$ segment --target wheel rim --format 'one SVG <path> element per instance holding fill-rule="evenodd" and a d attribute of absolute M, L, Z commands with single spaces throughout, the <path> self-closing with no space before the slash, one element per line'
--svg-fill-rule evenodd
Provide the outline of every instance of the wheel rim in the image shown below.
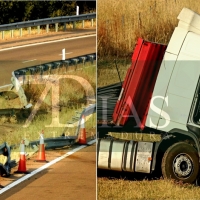
<path fill-rule="evenodd" d="M 190 177 L 191 173 L 192 175 L 193 169 L 193 164 L 192 160 L 189 155 L 185 154 L 180 154 L 176 156 L 173 161 L 173 169 L 174 173 L 177 178 L 186 178 Z"/>

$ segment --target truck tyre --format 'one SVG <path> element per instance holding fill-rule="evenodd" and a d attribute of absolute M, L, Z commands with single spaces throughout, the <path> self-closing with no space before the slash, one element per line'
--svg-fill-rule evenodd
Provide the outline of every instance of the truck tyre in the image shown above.
<path fill-rule="evenodd" d="M 162 159 L 162 173 L 165 179 L 166 178 L 170 178 L 187 183 L 193 183 L 196 179 L 199 173 L 199 159 L 198 154 L 195 148 L 188 144 L 183 142 L 178 142 L 169 147 L 165 153 Z"/>

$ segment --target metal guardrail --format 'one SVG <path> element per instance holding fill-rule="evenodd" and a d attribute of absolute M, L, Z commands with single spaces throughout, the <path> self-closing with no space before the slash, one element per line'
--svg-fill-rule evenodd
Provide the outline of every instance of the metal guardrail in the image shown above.
<path fill-rule="evenodd" d="M 0 87 L 0 92 L 7 91 L 12 91 L 16 93 L 19 97 L 24 108 L 28 108 L 29 106 L 26 96 L 19 80 L 18 80 L 21 76 L 25 81 L 25 77 L 27 73 L 27 72 L 34 76 L 35 72 L 40 74 L 41 78 L 42 78 L 44 74 L 46 76 L 45 72 L 51 73 L 52 68 L 53 69 L 58 69 L 64 67 L 67 69 L 68 67 L 73 66 L 79 64 L 83 64 L 83 65 L 88 62 L 89 62 L 93 63 L 96 59 L 96 53 L 91 53 L 93 54 L 88 54 L 68 59 L 50 62 L 39 65 L 24 68 L 13 71 L 11 80 L 12 84 Z M 62 136 L 55 138 L 47 138 L 44 140 L 47 149 L 57 148 L 66 146 L 71 145 L 75 143 L 80 129 L 82 116 L 86 116 L 91 115 L 91 114 L 96 112 L 96 106 L 97 105 L 94 104 L 90 105 L 81 112 L 79 117 L 77 125 L 77 128 L 75 133 L 74 136 Z M 35 141 L 32 141 L 27 144 L 33 148 L 39 144 L 39 140 Z M 11 148 L 16 150 L 17 146 L 18 145 L 12 145 Z M 9 110 L 7 111 L 5 112 L 9 112 Z M 37 148 L 34 149 L 37 150 Z"/>
<path fill-rule="evenodd" d="M 92 53 L 90 54 L 82 55 L 80 56 L 64 60 L 55 61 L 41 64 L 41 65 L 32 66 L 24 68 L 19 69 L 12 72 L 11 83 L 11 84 L 0 86 L 0 92 L 2 92 L 11 91 L 15 93 L 19 96 L 22 106 L 22 108 L 29 108 L 30 106 L 27 101 L 27 97 L 26 96 L 19 80 L 20 77 L 22 77 L 23 83 L 21 84 L 25 83 L 27 73 L 31 74 L 29 75 L 34 75 L 35 73 L 40 74 L 41 78 L 45 75 L 48 74 L 48 75 L 52 73 L 53 75 L 52 71 L 61 68 L 66 68 L 66 69 L 71 66 L 75 66 L 82 63 L 84 65 L 89 62 L 93 63 L 96 59 L 96 53 Z"/>
<path fill-rule="evenodd" d="M 7 24 L 0 25 L 0 31 L 2 31 L 2 39 L 4 39 L 4 31 L 11 30 L 11 39 L 13 36 L 13 30 L 18 29 L 20 29 L 20 36 L 22 36 L 22 28 L 29 28 L 29 35 L 31 31 L 31 27 L 36 27 L 37 25 L 38 33 L 40 33 L 40 26 L 42 25 L 46 25 L 46 32 L 49 32 L 49 24 L 55 24 L 55 30 L 57 33 L 58 29 L 58 24 L 60 23 L 64 23 L 64 30 L 66 30 L 66 23 L 68 23 L 73 22 L 73 30 L 76 26 L 74 22 L 80 21 L 82 21 L 82 26 L 84 29 L 84 20 L 91 20 L 91 25 L 93 28 L 93 19 L 97 18 L 96 17 L 96 13 L 91 13 L 87 14 L 77 15 L 69 16 L 65 16 L 50 18 L 41 19 L 15 23 Z"/>
<path fill-rule="evenodd" d="M 10 30 L 22 28 L 29 27 L 39 26 L 49 24 L 63 23 L 70 22 L 86 20 L 92 19 L 96 18 L 96 13 L 91 13 L 89 14 L 76 15 L 70 16 L 65 16 L 50 18 L 41 19 L 28 21 L 15 23 L 8 24 L 2 25 L 0 25 L 0 31 Z"/>
<path fill-rule="evenodd" d="M 66 67 L 66 68 L 70 66 L 76 65 L 81 63 L 84 64 L 87 62 L 89 62 L 93 63 L 96 59 L 96 53 L 90 53 L 92 54 L 87 54 L 71 58 L 63 60 L 54 61 L 46 63 L 45 63 L 38 65 L 28 67 L 19 69 L 12 72 L 12 76 L 16 78 L 20 77 L 21 76 L 25 76 L 27 72 L 30 72 L 31 75 L 34 75 L 34 73 L 39 72 L 42 78 L 43 73 L 47 71 L 50 72 L 52 71 L 50 70 L 57 69 L 62 67 Z"/>
<path fill-rule="evenodd" d="M 11 80 L 12 84 L 11 85 L 7 85 L 7 89 L 11 87 L 10 91 L 12 91 L 16 93 L 19 97 L 22 104 L 24 108 L 29 108 L 30 106 L 30 104 L 28 104 L 26 96 L 19 80 L 20 77 L 22 77 L 23 83 L 26 81 L 26 77 L 27 73 L 31 74 L 29 75 L 40 74 L 41 78 L 43 77 L 44 73 L 51 74 L 53 70 L 58 69 L 63 67 L 67 69 L 67 68 L 71 66 L 75 66 L 82 63 L 83 65 L 87 62 L 89 62 L 93 63 L 96 58 L 96 53 L 91 53 L 93 54 L 88 54 L 72 58 L 64 60 L 55 61 L 46 63 L 39 65 L 29 67 L 16 70 L 12 72 L 12 76 Z M 6 91 L 5 88 L 4 86 L 3 90 Z M 2 91 L 1 87 L 0 86 L 0 91 Z"/>
<path fill-rule="evenodd" d="M 44 138 L 45 148 L 46 149 L 63 148 L 61 147 L 69 146 L 75 144 L 77 137 L 78 136 L 59 136 L 61 137 L 51 138 Z M 29 146 L 33 148 L 34 148 L 34 145 L 39 146 L 40 142 L 40 140 L 35 140 L 37 141 L 30 141 L 27 146 Z"/>
<path fill-rule="evenodd" d="M 60 148 L 66 146 L 75 144 L 79 134 L 81 125 L 82 118 L 83 114 L 85 117 L 90 115 L 94 113 L 96 113 L 96 104 L 92 104 L 90 105 L 84 109 L 83 110 L 80 115 L 78 121 L 77 129 L 76 130 L 74 136 L 64 136 L 65 129 L 63 132 L 63 135 L 59 136 L 61 137 L 52 138 L 48 138 L 44 139 L 45 147 L 45 149 L 49 149 Z M 37 140 L 35 141 L 31 141 L 27 144 L 30 146 L 33 148 L 34 148 L 34 145 L 38 146 L 40 141 L 41 140 Z"/>
<path fill-rule="evenodd" d="M 52 149 L 61 148 L 66 146 L 70 146 L 75 144 L 78 138 L 78 133 L 79 135 L 81 124 L 83 114 L 85 117 L 90 115 L 94 113 L 96 113 L 96 104 L 92 104 L 85 108 L 80 113 L 80 115 L 78 119 L 77 118 L 78 122 L 77 127 L 74 135 L 66 136 L 65 135 L 66 128 L 64 129 L 62 134 L 60 137 L 44 138 L 45 148 L 46 149 Z M 26 138 L 25 140 L 25 146 L 28 146 L 36 152 L 39 148 L 38 147 L 40 143 L 40 140 L 28 141 Z M 14 145 L 10 145 L 11 149 L 15 151 L 19 149 L 19 145 L 21 144 L 16 144 Z"/>
<path fill-rule="evenodd" d="M 76 116 L 72 117 L 72 121 L 67 121 L 65 129 L 63 131 L 62 136 L 65 136 L 68 129 L 69 128 L 73 127 L 77 127 L 77 129 L 75 131 L 75 136 L 78 136 L 80 129 L 83 115 L 85 117 L 92 115 L 94 113 L 96 113 L 96 104 L 94 103 L 95 104 L 90 104 L 80 112 L 76 111 Z"/>
<path fill-rule="evenodd" d="M 80 115 L 80 116 L 77 128 L 75 134 L 77 137 L 78 135 L 80 130 L 82 117 L 84 114 L 84 116 L 88 116 L 94 113 L 96 113 L 96 104 L 92 104 L 90 105 L 86 108 L 84 109 Z"/>

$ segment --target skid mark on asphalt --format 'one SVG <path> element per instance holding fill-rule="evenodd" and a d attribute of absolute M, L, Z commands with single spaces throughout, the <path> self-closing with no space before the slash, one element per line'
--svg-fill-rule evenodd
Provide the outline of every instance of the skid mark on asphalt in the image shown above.
<path fill-rule="evenodd" d="M 86 147 L 87 147 L 87 145 L 83 145 L 81 146 L 80 146 L 68 152 L 62 156 L 55 159 L 46 164 L 35 170 L 29 174 L 26 175 L 12 183 L 8 185 L 2 189 L 0 190 L 0 194 L 1 194 L 12 188 L 17 185 L 33 176 L 38 173 L 52 165 L 67 157 L 80 150 Z M 86 144 L 90 145 L 94 144 L 96 141 L 97 140 L 93 140 L 89 142 Z"/>

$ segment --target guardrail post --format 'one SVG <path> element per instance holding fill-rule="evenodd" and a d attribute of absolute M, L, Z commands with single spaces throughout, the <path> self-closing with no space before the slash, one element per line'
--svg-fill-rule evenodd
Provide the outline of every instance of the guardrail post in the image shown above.
<path fill-rule="evenodd" d="M 46 27 L 46 33 L 50 32 L 49 31 L 49 24 L 47 24 Z"/>
<path fill-rule="evenodd" d="M 21 27 L 19 31 L 20 32 L 20 36 L 21 38 L 23 34 L 22 33 L 22 29 Z"/>
<path fill-rule="evenodd" d="M 42 80 L 43 72 L 43 66 L 41 64 L 40 69 L 40 76 Z"/>
<path fill-rule="evenodd" d="M 55 26 L 55 32 L 58 32 L 58 23 L 56 23 Z"/>
<path fill-rule="evenodd" d="M 77 69 L 77 65 L 79 61 L 79 59 L 75 58 L 70 60 L 72 61 L 73 65 L 74 64 L 76 68 L 75 67 L 75 72 Z"/>
<path fill-rule="evenodd" d="M 64 31 L 66 31 L 66 23 L 64 23 Z"/>
<path fill-rule="evenodd" d="M 12 29 L 10 32 L 11 36 L 10 34 L 11 38 L 13 38 L 13 34 L 14 36 L 13 31 Z"/>
<path fill-rule="evenodd" d="M 91 64 L 93 64 L 95 56 L 93 55 L 88 55 L 88 57 L 91 62 Z"/>
<path fill-rule="evenodd" d="M 80 62 L 81 60 L 84 67 L 87 57 L 86 56 L 82 56 L 78 58 L 80 59 Z"/>
<path fill-rule="evenodd" d="M 93 27 L 94 21 L 95 20 L 91 19 L 91 27 Z"/>
<path fill-rule="evenodd" d="M 4 31 L 2 31 L 2 38 L 4 41 Z"/>
<path fill-rule="evenodd" d="M 40 26 L 37 26 L 37 33 L 40 34 Z"/>
<path fill-rule="evenodd" d="M 63 63 L 64 61 L 65 73 L 67 72 L 67 68 L 68 68 L 71 62 L 70 60 L 64 60 Z"/>
<path fill-rule="evenodd" d="M 74 20 L 73 25 L 73 29 L 77 28 L 76 27 L 76 22 Z"/>
<path fill-rule="evenodd" d="M 82 20 L 82 28 L 84 28 L 84 20 Z"/>
<path fill-rule="evenodd" d="M 31 27 L 28 27 L 28 33 L 30 36 L 31 32 Z"/>

